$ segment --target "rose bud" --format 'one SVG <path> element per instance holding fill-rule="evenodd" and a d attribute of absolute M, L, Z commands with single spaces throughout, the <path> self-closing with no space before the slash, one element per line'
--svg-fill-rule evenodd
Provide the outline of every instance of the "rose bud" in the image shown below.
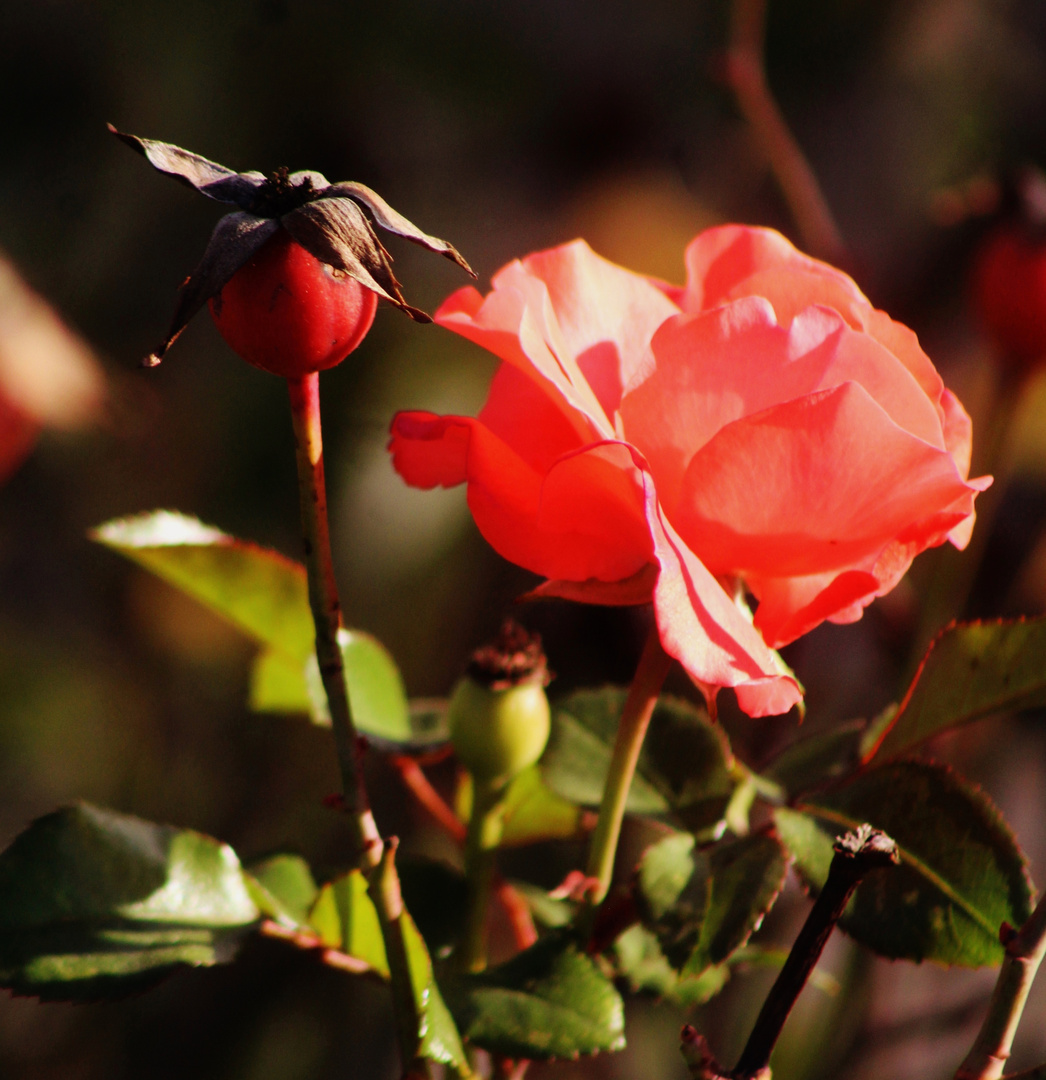
<path fill-rule="evenodd" d="M 473 652 L 464 676 L 453 691 L 449 708 L 451 739 L 457 756 L 480 785 L 506 782 L 539 759 L 548 740 L 550 729 L 550 710 L 545 688 L 550 679 L 539 636 L 530 634 L 514 621 L 508 620 L 503 625 L 497 639 Z"/>
<path fill-rule="evenodd" d="M 144 364 L 155 367 L 192 317 L 207 303 L 222 336 L 243 359 L 255 366 L 290 379 L 338 365 L 363 339 L 373 320 L 377 299 L 382 297 L 422 323 L 430 317 L 406 302 L 391 268 L 391 259 L 362 208 L 366 208 L 379 226 L 447 257 L 475 276 L 453 245 L 422 232 L 366 186 L 353 182 L 329 183 L 319 172 L 278 170 L 266 176 L 258 172 L 238 173 L 176 146 L 121 133 L 110 125 L 110 130 L 157 168 L 209 197 L 238 207 L 218 222 L 200 264 L 184 283 L 168 334 Z"/>

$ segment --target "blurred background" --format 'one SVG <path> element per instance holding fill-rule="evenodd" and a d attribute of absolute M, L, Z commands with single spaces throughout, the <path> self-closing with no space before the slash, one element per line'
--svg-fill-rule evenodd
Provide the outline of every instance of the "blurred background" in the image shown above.
<path fill-rule="evenodd" d="M 508 259 L 580 236 L 612 260 L 679 283 L 685 244 L 700 229 L 727 220 L 771 225 L 800 240 L 767 162 L 720 78 L 729 14 L 727 0 L 411 0 L 382 4 L 305 0 L 2 0 L 0 17 L 0 246 L 14 269 L 0 267 L 0 403 L 9 432 L 0 491 L 0 845 L 54 806 L 80 798 L 221 836 L 247 858 L 287 849 L 335 866 L 343 833 L 320 799 L 338 786 L 327 734 L 297 718 L 251 716 L 244 706 L 251 645 L 193 603 L 86 539 L 88 529 L 114 516 L 168 507 L 296 556 L 299 545 L 293 447 L 282 382 L 236 359 L 205 316 L 197 318 L 156 371 L 136 366 L 166 331 L 178 285 L 197 262 L 221 208 L 153 171 L 106 132 L 104 124 L 187 147 L 236 169 L 308 168 L 370 185 L 426 231 L 452 240 L 486 282 Z M 984 182 L 1028 161 L 1046 165 L 1046 4 L 1023 0 L 769 0 L 768 79 L 837 216 L 853 273 L 874 302 L 910 325 L 975 419 L 975 460 L 997 439 L 996 467 L 1008 473 L 966 611 L 978 615 L 1046 611 L 1046 386 L 1034 378 L 1009 408 L 993 343 L 970 308 L 967 278 L 972 255 L 993 222 Z M 495 361 L 457 337 L 383 307 L 365 344 L 324 380 L 328 474 L 339 577 L 349 623 L 374 632 L 395 654 L 412 695 L 445 695 L 466 660 L 533 579 L 492 554 L 471 524 L 462 491 L 421 493 L 402 486 L 383 452 L 389 420 L 400 407 L 471 413 L 481 405 Z M 277 945 L 255 944 L 236 966 L 181 974 L 148 995 L 115 1004 L 68 1007 L 0 997 L 0 1075 L 29 1080 L 192 1076 L 252 1080 L 395 1076 L 385 993 Z M 810 990 L 777 1056 L 777 1077 L 950 1076 L 973 1035 L 993 974 L 940 972 L 874 962 L 836 940 L 825 962 L 862 990 L 845 1005 Z M 855 627 L 822 627 L 786 652 L 808 688 L 809 726 L 874 714 L 899 693 L 936 575 L 954 572 L 932 553 Z M 1046 757 L 1039 716 L 977 726 L 936 749 L 984 782 L 1015 828 L 1038 879 L 1046 882 Z M 629 680 L 642 639 L 641 615 L 554 604 L 523 610 L 523 621 L 543 633 L 558 689 Z M 531 1076 L 682 1077 L 677 1009 L 642 1001 L 631 1008 L 628 1052 L 595 1062 L 535 1068 Z M 740 979 L 697 1019 L 726 1061 L 736 1055 L 766 988 L 766 972 Z M 390 244 L 409 301 L 430 311 L 464 279 L 452 265 L 394 239 Z M 371 763 L 379 819 L 419 848 L 449 854 L 392 772 Z M 728 717 L 740 752 L 753 764 L 795 733 L 795 718 L 740 724 Z M 1042 992 L 1027 1011 L 1015 1067 L 1046 1060 Z M 531 870 L 550 887 L 579 856 L 560 845 Z M 767 929 L 787 940 L 805 906 L 795 887 Z M 57 311 L 65 330 L 14 275 Z"/>

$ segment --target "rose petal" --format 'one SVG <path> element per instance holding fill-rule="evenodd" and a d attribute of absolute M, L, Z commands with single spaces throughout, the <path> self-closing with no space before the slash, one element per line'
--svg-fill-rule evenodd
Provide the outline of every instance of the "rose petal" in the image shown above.
<path fill-rule="evenodd" d="M 748 583 L 760 600 L 755 615 L 755 624 L 770 648 L 779 648 L 798 638 L 827 619 L 837 621 L 840 612 L 858 612 L 878 594 L 880 582 L 874 574 L 861 570 L 850 570 L 837 574 L 821 574 L 764 580 L 752 577 Z"/>
<path fill-rule="evenodd" d="M 973 492 L 960 478 L 950 455 L 901 430 L 861 386 L 851 383 L 786 403 L 727 425 L 692 459 L 685 476 L 675 519 L 678 529 L 713 572 L 778 577 L 819 573 L 854 565 L 874 555 L 893 539 L 928 544 L 960 522 L 960 513 L 952 505 Z"/>

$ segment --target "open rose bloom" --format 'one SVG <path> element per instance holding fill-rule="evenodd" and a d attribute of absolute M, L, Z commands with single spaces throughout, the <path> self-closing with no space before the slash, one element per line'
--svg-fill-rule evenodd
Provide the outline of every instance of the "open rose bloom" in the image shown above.
<path fill-rule="evenodd" d="M 798 701 L 801 691 L 772 651 L 825 621 L 848 623 L 901 579 L 916 554 L 947 540 L 963 548 L 972 533 L 975 496 L 991 479 L 968 480 L 971 444 L 970 418 L 942 381 L 911 331 L 874 308 L 848 276 L 797 251 L 785 238 L 770 230 L 728 225 L 701 233 L 686 249 L 687 286 L 673 288 L 608 263 L 579 241 L 510 263 L 496 275 L 488 297 L 468 287 L 450 296 L 434 318 L 503 359 L 478 418 L 404 412 L 394 418 L 390 446 L 396 468 L 409 484 L 423 488 L 467 483 L 469 505 L 482 534 L 504 557 L 548 579 L 538 591 L 595 604 L 653 603 L 662 644 L 707 694 L 733 686 L 742 709 L 754 716 L 782 713 Z M 758 598 L 753 625 L 737 598 L 746 591 Z"/>

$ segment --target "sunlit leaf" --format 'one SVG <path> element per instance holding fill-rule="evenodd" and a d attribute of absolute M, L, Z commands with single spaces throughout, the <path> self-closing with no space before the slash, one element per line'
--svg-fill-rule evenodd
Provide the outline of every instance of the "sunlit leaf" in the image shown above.
<path fill-rule="evenodd" d="M 687 833 L 674 833 L 647 848 L 639 863 L 637 878 L 638 889 L 652 919 L 660 918 L 675 905 L 694 873 L 694 862 L 692 854 L 694 846 L 694 837 Z"/>
<path fill-rule="evenodd" d="M 165 510 L 112 521 L 93 531 L 93 538 L 151 571 L 223 617 L 264 647 L 252 670 L 249 701 L 256 711 L 300 712 L 311 715 L 317 723 L 329 723 L 329 715 L 314 653 L 315 634 L 304 567 L 276 552 L 234 538 L 191 517 Z M 401 676 L 390 654 L 376 639 L 362 631 L 342 629 L 339 634 L 353 719 L 359 731 L 373 738 L 398 743 L 415 740 Z"/>
<path fill-rule="evenodd" d="M 237 938 L 260 914 L 246 887 L 242 871 L 232 848 L 203 835 L 80 804 L 39 818 L 0 855 L 0 986 L 52 1000 L 86 1000 L 121 995 L 149 984 L 179 965 L 209 965 L 231 958 Z"/>
<path fill-rule="evenodd" d="M 560 796 L 545 783 L 537 766 L 523 770 L 511 783 L 505 797 L 501 843 L 503 847 L 520 846 L 550 839 L 568 839 L 578 836 L 582 814 L 579 807 Z"/>
<path fill-rule="evenodd" d="M 308 915 L 308 923 L 325 945 L 360 960 L 379 974 L 387 978 L 389 971 L 378 914 L 367 892 L 367 882 L 360 870 L 353 870 L 324 885 L 321 889 Z"/>
<path fill-rule="evenodd" d="M 901 866 L 871 872 L 858 889 L 840 924 L 858 940 L 883 956 L 972 967 L 999 963 L 1004 953 L 997 937 L 1003 920 L 1019 927 L 1030 913 L 1031 894 L 1023 857 L 1011 833 L 986 795 L 943 766 L 917 762 L 900 762 L 869 770 L 835 791 L 818 796 L 794 810 L 775 810 L 778 832 L 793 855 L 803 879 L 816 891 L 824 884 L 832 856 L 832 839 L 866 822 L 884 831 L 898 843 Z"/>
<path fill-rule="evenodd" d="M 297 855 L 280 854 L 251 865 L 246 876 L 248 889 L 256 903 L 265 915 L 290 927 L 299 927 L 307 924 L 309 912 L 315 903 L 319 891 L 307 862 Z"/>
<path fill-rule="evenodd" d="M 881 760 L 896 757 L 936 734 L 994 713 L 1046 705 L 1046 618 L 962 624 L 945 629 L 933 642 L 913 682 L 881 741 L 867 751 L 866 760 L 876 755 Z"/>
<path fill-rule="evenodd" d="M 506 963 L 477 975 L 463 977 L 447 986 L 447 999 L 461 1032 L 470 1042 L 499 1056 L 541 1060 L 620 1049 L 624 1046 L 624 1020 L 622 999 L 595 962 L 565 936 L 552 933 Z"/>

